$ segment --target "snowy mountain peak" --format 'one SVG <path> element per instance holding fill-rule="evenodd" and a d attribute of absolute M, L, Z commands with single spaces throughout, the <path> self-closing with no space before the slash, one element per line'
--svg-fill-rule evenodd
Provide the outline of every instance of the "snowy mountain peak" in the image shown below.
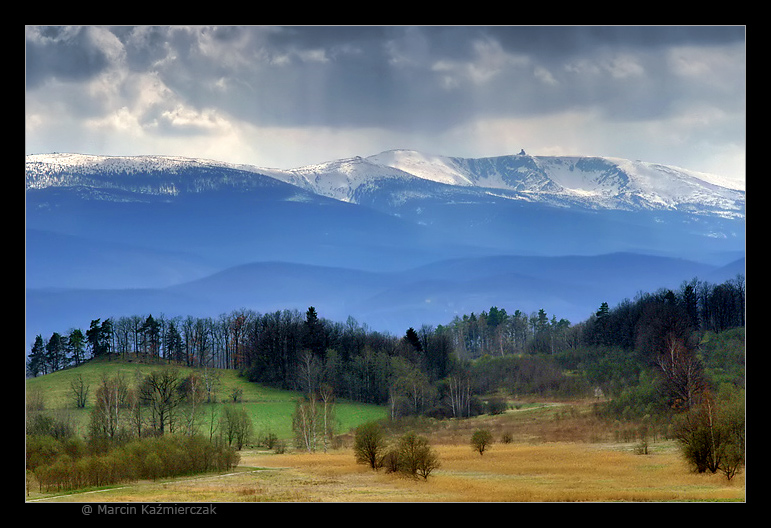
<path fill-rule="evenodd" d="M 368 158 L 373 162 L 395 167 L 421 178 L 443 184 L 504 191 L 509 197 L 563 201 L 595 208 L 648 209 L 666 209 L 707 210 L 730 216 L 743 216 L 745 192 L 717 176 L 664 165 L 606 157 L 554 156 L 533 156 L 523 153 L 497 157 L 470 159 L 433 156 L 413 151 L 390 151 Z"/>
<path fill-rule="evenodd" d="M 277 169 L 260 169 L 255 167 L 252 169 L 274 178 L 324 196 L 347 202 L 354 202 L 356 193 L 359 189 L 377 181 L 393 179 L 408 180 L 413 176 L 395 167 L 376 163 L 367 158 L 357 157 L 347 158 L 285 170 Z"/>
<path fill-rule="evenodd" d="M 727 185 L 719 177 L 664 165 L 606 157 L 531 156 L 524 153 L 486 158 L 461 158 L 429 154 L 412 150 L 390 150 L 372 156 L 346 158 L 290 169 L 272 169 L 200 159 L 163 156 L 112 157 L 75 154 L 29 155 L 26 160 L 26 188 L 41 188 L 55 186 L 76 186 L 127 190 L 133 192 L 174 195 L 179 192 L 199 192 L 224 186 L 246 189 L 264 186 L 266 180 L 277 180 L 322 196 L 346 202 L 379 201 L 402 204 L 409 198 L 432 196 L 451 201 L 477 196 L 526 201 L 538 201 L 564 207 L 578 206 L 591 209 L 656 210 L 677 210 L 743 219 L 745 204 L 745 191 Z"/>
<path fill-rule="evenodd" d="M 474 182 L 470 174 L 452 158 L 436 155 L 432 155 L 412 150 L 391 150 L 365 158 L 372 163 L 395 168 L 419 178 L 449 185 L 473 186 Z"/>

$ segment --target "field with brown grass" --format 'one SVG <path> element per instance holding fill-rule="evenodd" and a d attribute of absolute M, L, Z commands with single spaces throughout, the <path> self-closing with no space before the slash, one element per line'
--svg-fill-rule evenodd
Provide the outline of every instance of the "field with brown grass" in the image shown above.
<path fill-rule="evenodd" d="M 160 482 L 142 482 L 97 492 L 76 493 L 47 499 L 56 501 L 97 502 L 425 502 L 501 502 L 726 501 L 743 501 L 745 493 L 743 473 L 729 482 L 721 475 L 696 474 L 689 471 L 676 449 L 665 447 L 647 455 L 638 455 L 618 447 L 563 443 L 545 443 L 536 445 L 498 444 L 481 456 L 466 445 L 435 445 L 442 465 L 426 480 L 414 480 L 370 469 L 355 462 L 352 451 L 347 448 L 324 453 L 269 454 L 245 450 L 238 470 L 222 475 L 211 475 Z"/>
<path fill-rule="evenodd" d="M 414 480 L 370 469 L 356 462 L 350 445 L 324 453 L 289 452 L 281 454 L 257 450 L 243 450 L 238 468 L 228 473 L 152 482 L 144 481 L 108 489 L 57 496 L 31 494 L 27 500 L 91 502 L 333 502 L 341 503 L 404 502 L 648 502 L 745 501 L 745 471 L 728 481 L 722 474 L 696 474 L 687 466 L 675 444 L 669 441 L 651 441 L 647 454 L 640 454 L 636 444 L 619 442 L 613 428 L 593 418 L 584 405 L 537 404 L 522 407 L 499 416 L 413 424 L 427 437 L 438 454 L 441 466 L 426 479 Z M 482 455 L 472 449 L 469 442 L 472 431 L 483 426 L 493 432 L 496 442 Z M 512 442 L 504 443 L 500 440 L 502 433 L 509 433 Z"/>

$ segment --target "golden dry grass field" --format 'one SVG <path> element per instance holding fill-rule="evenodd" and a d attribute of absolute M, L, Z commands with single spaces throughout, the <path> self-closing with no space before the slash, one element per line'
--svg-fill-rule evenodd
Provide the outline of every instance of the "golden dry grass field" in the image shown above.
<path fill-rule="evenodd" d="M 501 416 L 458 421 L 441 421 L 424 430 L 442 465 L 426 479 L 413 480 L 373 470 L 356 462 L 350 445 L 324 453 L 275 453 L 255 450 L 243 450 L 238 468 L 226 474 L 193 477 L 154 482 L 144 481 L 103 490 L 57 496 L 30 494 L 28 500 L 91 502 L 309 502 L 363 503 L 384 502 L 657 502 L 745 501 L 745 470 L 729 481 L 721 474 L 696 474 L 689 469 L 675 444 L 668 441 L 651 442 L 648 454 L 637 454 L 634 443 L 615 442 L 607 428 L 587 417 L 555 405 L 508 412 Z M 484 426 L 494 432 L 496 442 L 481 456 L 468 444 L 472 429 Z M 512 443 L 500 443 L 500 430 L 512 432 Z"/>
<path fill-rule="evenodd" d="M 667 447 L 644 456 L 617 447 L 557 442 L 538 444 L 496 444 L 482 455 L 463 445 L 435 445 L 442 465 L 426 480 L 414 480 L 374 471 L 355 462 L 352 450 L 346 448 L 324 453 L 275 454 L 245 451 L 238 469 L 222 475 L 210 475 L 159 482 L 140 482 L 107 490 L 49 497 L 47 501 L 104 502 L 432 502 L 591 502 L 745 501 L 744 472 L 729 481 L 720 474 L 696 474 L 689 471 L 676 449 Z"/>

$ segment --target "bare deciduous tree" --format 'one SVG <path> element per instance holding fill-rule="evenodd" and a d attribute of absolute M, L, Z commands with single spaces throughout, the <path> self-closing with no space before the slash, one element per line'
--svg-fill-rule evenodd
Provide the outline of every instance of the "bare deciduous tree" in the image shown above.
<path fill-rule="evenodd" d="M 319 394 L 322 404 L 322 419 L 321 430 L 324 451 L 326 452 L 335 433 L 335 400 L 333 387 L 326 383 L 322 383 L 319 390 Z"/>
<path fill-rule="evenodd" d="M 470 408 L 471 402 L 471 393 L 470 380 L 468 375 L 453 375 L 448 378 L 448 393 L 450 400 L 451 409 L 453 417 L 469 417 L 471 412 Z"/>
<path fill-rule="evenodd" d="M 206 398 L 206 392 L 204 378 L 195 371 L 182 381 L 179 387 L 184 404 L 182 407 L 182 415 L 184 420 L 185 434 L 192 435 L 197 433 L 201 416 L 202 405 Z"/>
<path fill-rule="evenodd" d="M 308 398 L 298 400 L 293 418 L 292 427 L 295 434 L 295 440 L 297 448 L 312 452 L 316 450 L 317 445 L 319 421 L 319 415 L 316 397 L 316 393 L 308 394 Z"/>
<path fill-rule="evenodd" d="M 237 407 L 233 405 L 226 405 L 222 414 L 219 425 L 220 433 L 225 439 L 229 446 L 234 446 L 237 450 L 241 450 L 249 441 L 251 437 L 253 428 L 251 420 L 243 407 Z"/>
<path fill-rule="evenodd" d="M 318 388 L 322 374 L 323 366 L 321 362 L 311 350 L 303 350 L 298 360 L 296 374 L 296 381 L 298 389 L 307 394 L 315 393 Z"/>
<path fill-rule="evenodd" d="M 354 450 L 356 461 L 359 463 L 367 464 L 373 469 L 381 468 L 384 462 L 383 458 L 387 445 L 383 431 L 379 424 L 375 422 L 370 422 L 359 426 L 356 430 L 354 440 Z"/>
<path fill-rule="evenodd" d="M 440 466 L 438 457 L 434 450 L 429 446 L 427 439 L 412 432 L 408 432 L 401 437 L 396 448 L 389 453 L 390 462 L 389 463 L 390 467 L 402 474 L 414 478 L 420 476 L 426 479 L 436 469 Z"/>
<path fill-rule="evenodd" d="M 184 398 L 184 393 L 178 390 L 180 382 L 178 372 L 171 368 L 165 368 L 161 370 L 153 371 L 143 378 L 140 388 L 140 398 L 142 403 L 150 407 L 153 426 L 162 434 L 167 431 L 173 433 L 177 409 Z"/>
<path fill-rule="evenodd" d="M 85 407 L 89 390 L 89 385 L 87 385 L 83 379 L 81 374 L 79 374 L 71 380 L 70 385 L 75 404 L 77 408 L 83 408 Z"/>
<path fill-rule="evenodd" d="M 127 400 L 129 393 L 129 387 L 122 375 L 117 375 L 111 378 L 103 377 L 100 386 L 96 389 L 95 398 L 95 405 L 91 415 L 91 436 L 111 438 L 116 437 L 123 426 L 124 412 L 127 408 Z"/>
<path fill-rule="evenodd" d="M 701 364 L 694 351 L 687 348 L 682 340 L 672 333 L 668 333 L 664 338 L 664 347 L 656 358 L 656 362 L 664 376 L 673 405 L 678 408 L 689 408 L 693 403 L 698 395 L 704 388 Z"/>

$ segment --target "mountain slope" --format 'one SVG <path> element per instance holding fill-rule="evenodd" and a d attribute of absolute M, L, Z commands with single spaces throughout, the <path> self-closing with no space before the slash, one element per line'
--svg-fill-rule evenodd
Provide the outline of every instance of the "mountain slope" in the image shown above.
<path fill-rule="evenodd" d="M 376 187 L 381 191 L 386 181 L 398 186 L 413 185 L 421 191 L 428 188 L 432 194 L 443 194 L 440 188 L 425 182 L 463 188 L 455 190 L 469 197 L 472 189 L 480 191 L 479 196 L 492 195 L 516 200 L 541 201 L 557 205 L 581 206 L 593 209 L 650 210 L 679 210 L 732 217 L 743 217 L 744 191 L 726 186 L 718 177 L 663 165 L 611 158 L 585 157 L 547 157 L 522 154 L 478 159 L 467 159 L 430 155 L 414 151 L 395 150 L 364 158 L 341 160 L 285 171 L 270 171 L 271 176 L 323 195 L 347 201 L 356 201 Z"/>
<path fill-rule="evenodd" d="M 286 170 L 270 169 L 203 160 L 155 156 L 103 157 L 68 154 L 28 156 L 26 166 L 28 211 L 28 225 L 42 230 L 56 224 L 72 225 L 71 217 L 52 218 L 48 204 L 67 200 L 156 204 L 153 213 L 168 204 L 195 203 L 210 216 L 210 224 L 244 222 L 244 217 L 211 212 L 216 204 L 217 211 L 251 210 L 244 215 L 252 217 L 259 208 L 272 209 L 264 222 L 282 225 L 313 209 L 324 216 L 312 215 L 314 227 L 352 225 L 350 209 L 339 215 L 342 204 L 364 206 L 356 209 L 356 214 L 373 215 L 375 211 L 404 221 L 399 231 L 408 239 L 407 231 L 418 229 L 420 240 L 435 240 L 435 246 L 452 245 L 477 248 L 478 253 L 593 254 L 617 251 L 663 252 L 690 256 L 709 245 L 711 251 L 737 251 L 744 247 L 745 191 L 719 185 L 718 177 L 660 165 L 607 158 L 530 156 L 525 154 L 477 159 L 453 158 L 400 150 Z M 388 224 L 387 220 L 372 217 L 373 224 Z M 35 217 L 48 214 L 39 224 Z M 324 261 L 332 266 L 346 263 Z"/>
<path fill-rule="evenodd" d="M 475 159 L 438 156 L 407 150 L 394 150 L 363 158 L 344 159 L 287 170 L 273 169 L 196 159 L 157 156 L 115 157 L 60 154 L 27 156 L 26 165 L 27 190 L 59 186 L 128 191 L 138 198 L 153 195 L 171 197 L 187 192 L 201 192 L 228 188 L 247 192 L 278 185 L 277 180 L 314 194 L 348 202 L 359 202 L 356 198 L 387 186 L 381 182 L 389 182 L 403 187 L 414 186 L 418 193 L 446 194 L 452 190 L 431 184 L 445 185 L 467 197 L 472 188 L 487 196 L 495 189 L 506 198 L 594 208 L 632 210 L 679 210 L 730 217 L 744 217 L 745 193 L 715 176 L 664 165 L 610 158 L 590 157 L 548 157 L 523 154 Z M 309 199 L 308 194 L 299 193 L 292 199 Z"/>
<path fill-rule="evenodd" d="M 289 170 L 269 169 L 204 160 L 157 156 L 115 157 L 59 154 L 26 157 L 26 266 L 28 334 L 68 331 L 70 325 L 87 326 L 92 318 L 153 313 L 212 316 L 246 305 L 258 311 L 316 306 L 324 317 L 344 320 L 349 314 L 375 328 L 398 332 L 409 326 L 446 323 L 455 315 L 497 306 L 526 311 L 542 309 L 577 322 L 590 314 L 599 302 L 632 296 L 639 290 L 673 287 L 696 276 L 705 277 L 743 256 L 745 242 L 744 191 L 718 185 L 719 181 L 675 168 L 603 158 L 552 158 L 521 155 L 474 159 L 433 156 L 412 151 L 389 151 L 365 158 L 353 158 Z"/>
<path fill-rule="evenodd" d="M 442 242 L 434 242 L 424 229 L 391 215 L 315 194 L 264 175 L 220 163 L 155 157 L 115 158 L 74 155 L 30 156 L 27 161 L 26 226 L 29 233 L 46 233 L 48 238 L 76 237 L 85 249 L 122 247 L 122 256 L 132 252 L 149 254 L 185 254 L 205 265 L 221 268 L 261 260 L 279 260 L 332 265 L 383 266 L 413 264 L 417 258 L 423 261 L 446 256 L 446 248 Z M 28 261 L 44 263 L 60 259 L 64 255 L 54 250 L 64 242 L 48 245 L 38 242 L 40 236 L 31 236 L 27 246 Z M 36 277 L 33 272 L 28 278 L 33 284 L 50 283 L 51 277 Z M 414 248 L 395 259 L 394 254 L 401 245 Z M 98 263 L 80 258 L 77 264 L 86 268 Z M 63 270 L 47 265 L 47 272 L 60 274 Z"/>

